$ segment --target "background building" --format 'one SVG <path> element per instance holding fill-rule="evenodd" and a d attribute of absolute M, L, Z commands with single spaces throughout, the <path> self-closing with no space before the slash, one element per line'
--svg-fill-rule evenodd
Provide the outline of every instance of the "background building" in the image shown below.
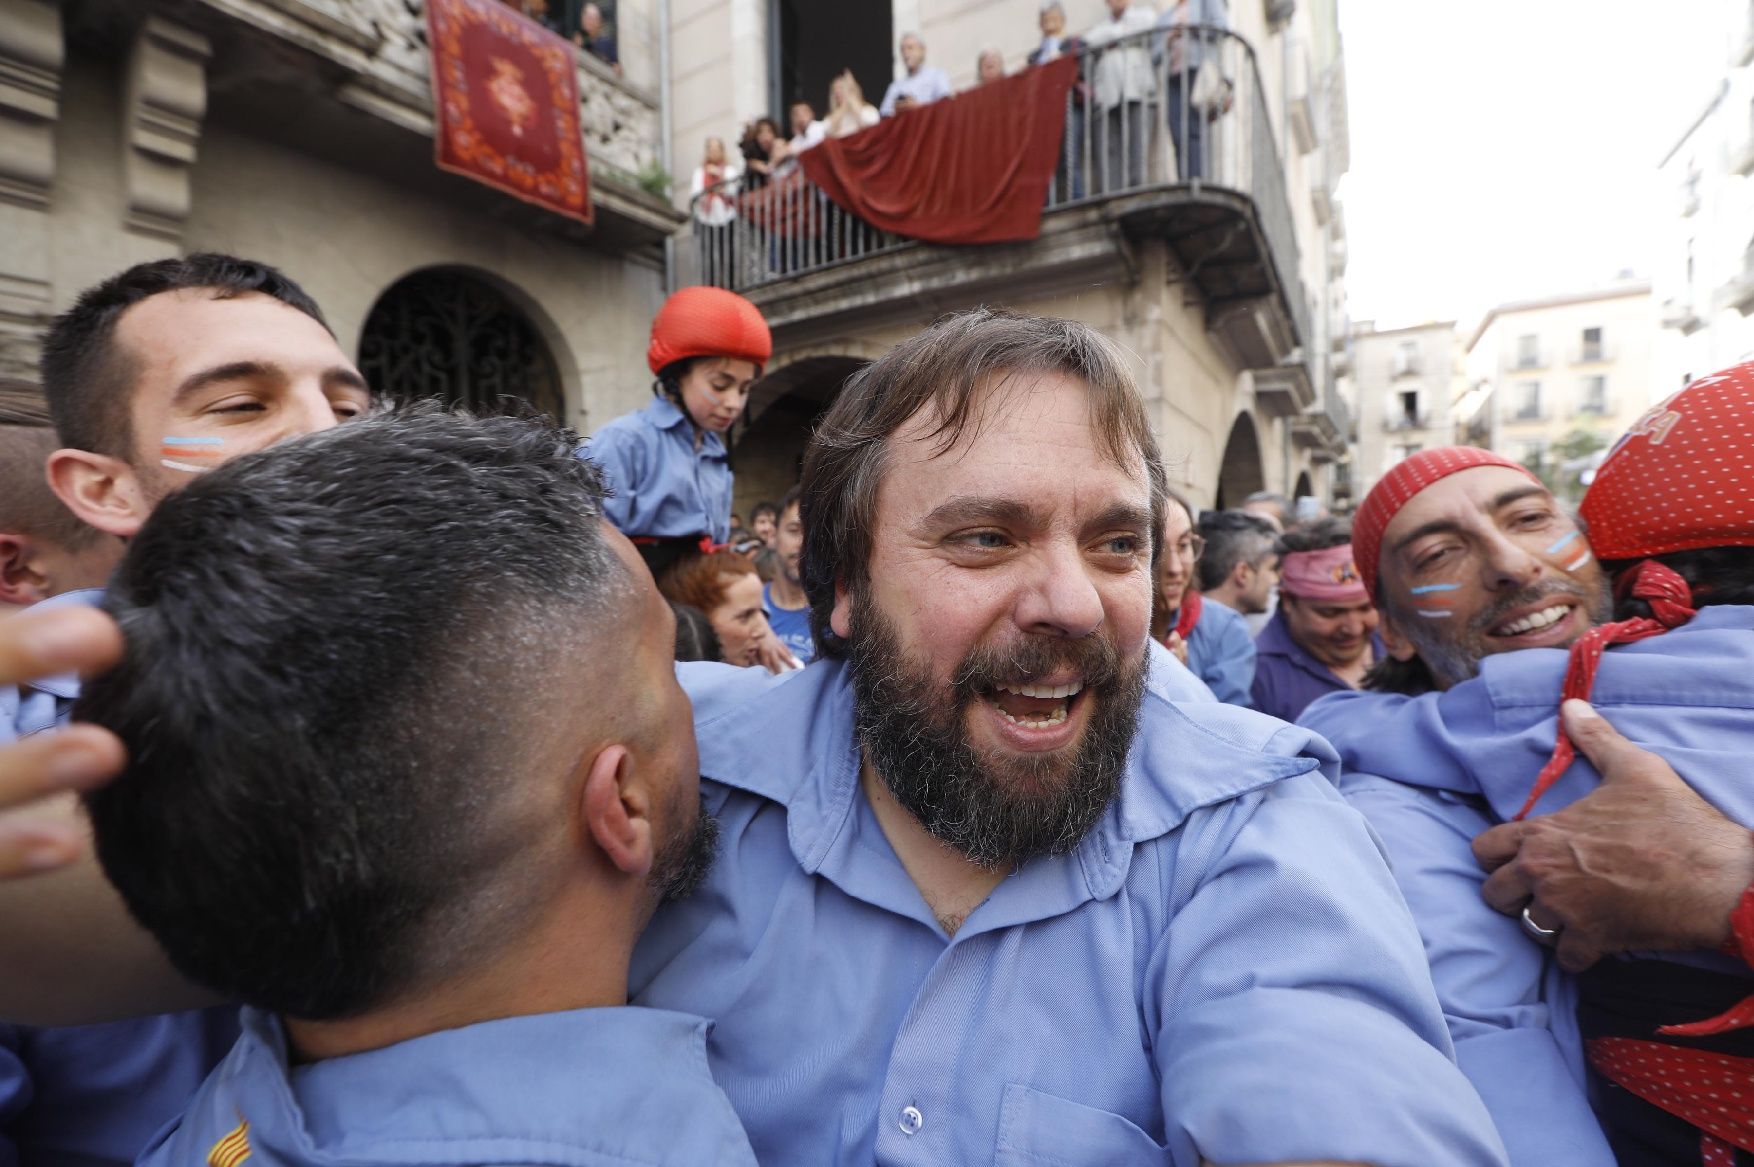
<path fill-rule="evenodd" d="M 1651 403 L 1657 394 L 1651 370 L 1656 330 L 1649 281 L 1627 280 L 1593 291 L 1502 304 L 1489 311 L 1467 342 L 1466 375 L 1470 390 L 1465 411 L 1456 419 L 1464 438 L 1508 455 L 1539 471 L 1560 492 L 1574 498 L 1580 493 L 1579 476 Z"/>
<path fill-rule="evenodd" d="M 654 55 L 633 36 L 624 77 L 580 55 L 578 72 L 596 222 L 592 229 L 435 168 L 423 6 L 408 0 L 0 0 L 0 374 L 33 384 L 40 332 L 81 289 L 137 261 L 206 249 L 235 252 L 282 266 L 313 293 L 345 348 L 384 391 L 477 401 L 518 395 L 590 429 L 648 398 L 643 356 L 647 324 L 665 292 L 666 242 L 683 218 L 666 199 L 639 184 L 661 159 L 661 92 Z"/>
<path fill-rule="evenodd" d="M 776 266 L 752 232 L 745 239 L 757 263 L 702 270 L 697 239 L 678 240 L 678 282 L 712 281 L 741 289 L 761 306 L 777 333 L 773 369 L 754 395 L 737 452 L 738 507 L 776 496 L 794 480 L 808 428 L 852 370 L 944 312 L 986 303 L 1070 317 L 1100 328 L 1133 354 L 1174 480 L 1198 505 L 1232 505 L 1259 488 L 1331 498 L 1352 429 L 1333 359 L 1345 349 L 1343 228 L 1334 189 L 1349 165 L 1344 66 L 1334 0 L 1234 0 L 1220 58 L 1236 100 L 1210 128 L 1212 168 L 1198 183 L 1183 178 L 1156 111 L 1142 179 L 1110 193 L 1059 199 L 1048 209 L 1038 241 L 995 246 L 943 247 L 866 234 Z M 1014 72 L 1039 41 L 1040 0 L 910 0 L 854 5 L 817 0 L 671 0 L 671 95 L 677 176 L 691 170 L 709 135 L 734 141 L 742 125 L 804 97 L 822 113 L 829 77 L 851 67 L 873 104 L 896 73 L 899 34 L 916 30 L 928 45 L 927 63 L 944 68 L 958 88 L 970 84 L 981 47 L 996 47 Z M 1101 0 L 1064 0 L 1069 34 L 1079 34 L 1107 16 Z"/>
<path fill-rule="evenodd" d="M 1724 0 L 1722 24 L 1725 47 L 1721 78 L 1713 94 L 1660 164 L 1661 188 L 1669 198 L 1670 217 L 1662 226 L 1661 249 L 1653 280 L 1663 333 L 1656 358 L 1657 385 L 1665 394 L 1680 389 L 1690 379 L 1754 357 L 1754 178 L 1754 42 L 1754 9 L 1740 0 Z"/>
<path fill-rule="evenodd" d="M 1451 321 L 1378 331 L 1373 322 L 1362 322 L 1353 328 L 1351 348 L 1353 391 L 1357 414 L 1357 439 L 1352 458 L 1353 486 L 1361 499 L 1387 470 L 1403 459 L 1422 450 L 1453 444 L 1455 433 L 1450 410 L 1461 383 L 1455 322 Z"/>

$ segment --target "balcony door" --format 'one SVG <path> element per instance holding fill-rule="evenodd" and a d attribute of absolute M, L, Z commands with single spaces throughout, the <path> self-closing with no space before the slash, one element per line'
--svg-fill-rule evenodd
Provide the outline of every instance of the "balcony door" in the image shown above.
<path fill-rule="evenodd" d="M 830 80 L 844 69 L 851 69 L 870 104 L 878 105 L 894 74 L 895 32 L 889 0 L 769 0 L 772 113 L 784 124 L 791 104 L 800 100 L 808 101 L 820 118 L 826 113 Z"/>

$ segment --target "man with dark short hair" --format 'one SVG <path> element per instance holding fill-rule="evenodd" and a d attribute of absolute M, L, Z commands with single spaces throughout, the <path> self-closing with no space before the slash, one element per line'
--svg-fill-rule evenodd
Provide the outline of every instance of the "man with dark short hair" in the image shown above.
<path fill-rule="evenodd" d="M 135 539 L 104 604 L 127 632 L 122 662 L 86 685 L 78 715 L 119 735 L 133 760 L 126 776 L 87 797 L 99 858 L 130 910 L 189 979 L 245 1006 L 242 1037 L 178 1122 L 160 1133 L 141 1163 L 408 1164 L 412 1147 L 430 1145 L 420 1163 L 755 1164 L 732 1109 L 705 1069 L 706 1019 L 626 1006 L 627 960 L 659 899 L 686 895 L 711 866 L 715 824 L 701 812 L 688 701 L 674 678 L 672 617 L 631 544 L 602 519 L 600 472 L 574 455 L 578 437 L 545 420 L 463 418 L 426 405 L 289 443 L 229 464 L 163 502 Z"/>
<path fill-rule="evenodd" d="M 1277 533 L 1268 521 L 1242 511 L 1207 511 L 1200 516 L 1199 531 L 1206 543 L 1198 565 L 1200 588 L 1208 601 L 1216 601 L 1245 616 L 1267 612 L 1278 586 L 1280 555 L 1276 545 Z"/>
<path fill-rule="evenodd" d="M 199 254 L 139 264 L 87 290 L 51 324 L 41 360 L 42 387 L 62 446 L 37 462 L 62 504 L 100 539 L 132 538 L 159 500 L 236 455 L 354 418 L 370 406 L 366 383 L 339 347 L 312 299 L 287 276 L 266 265 L 225 255 Z M 98 1025 L 45 1028 L 6 1027 L 0 1038 L 0 1128 L 26 1164 L 128 1164 L 157 1129 L 178 1110 L 237 1033 L 233 1009 L 214 1009 Z M 14 709 L 0 734 L 35 735 L 65 723 L 80 685 L 73 675 L 0 691 L 0 705 Z M 102 592 L 87 589 L 58 597 L 50 603 L 96 603 Z"/>
<path fill-rule="evenodd" d="M 764 606 L 769 624 L 775 636 L 800 663 L 807 664 L 815 658 L 815 645 L 809 624 L 809 602 L 802 585 L 801 568 L 803 529 L 799 502 L 800 490 L 793 486 L 780 502 L 773 546 L 776 571 L 764 588 Z"/>
<path fill-rule="evenodd" d="M 1382 650 L 1375 636 L 1377 615 L 1354 564 L 1350 526 L 1342 520 L 1329 519 L 1281 535 L 1277 547 L 1281 560 L 1278 610 L 1255 640 L 1256 664 L 1253 688 L 1254 709 L 1293 722 L 1311 702 L 1327 693 L 1357 688 Z"/>

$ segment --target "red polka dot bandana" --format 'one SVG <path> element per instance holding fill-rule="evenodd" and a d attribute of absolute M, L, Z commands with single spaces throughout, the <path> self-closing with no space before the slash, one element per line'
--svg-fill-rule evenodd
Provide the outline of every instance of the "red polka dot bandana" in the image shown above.
<path fill-rule="evenodd" d="M 1700 379 L 1642 416 L 1612 449 L 1585 495 L 1581 507 L 1591 545 L 1599 559 L 1631 559 L 1706 547 L 1754 545 L 1754 364 L 1749 362 Z"/>
<path fill-rule="evenodd" d="M 1451 474 L 1481 466 L 1500 466 L 1520 471 L 1536 481 L 1536 476 L 1521 464 L 1487 450 L 1468 445 L 1428 450 L 1412 455 L 1396 465 L 1376 483 L 1359 508 L 1353 520 L 1352 537 L 1356 565 L 1368 593 L 1374 597 L 1377 593 L 1380 548 L 1384 531 L 1402 507 L 1421 491 Z"/>
<path fill-rule="evenodd" d="M 1708 1167 L 1735 1167 L 1734 1148 L 1754 1151 L 1754 1060 L 1627 1038 L 1600 1038 L 1587 1043 L 1588 1059 L 1605 1077 L 1656 1106 L 1687 1121 L 1701 1131 L 1701 1163 Z"/>

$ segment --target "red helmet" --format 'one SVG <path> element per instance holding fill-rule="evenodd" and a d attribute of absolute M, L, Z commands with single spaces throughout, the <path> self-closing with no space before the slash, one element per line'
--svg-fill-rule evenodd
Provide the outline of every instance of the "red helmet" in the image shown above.
<path fill-rule="evenodd" d="M 708 286 L 696 286 L 680 290 L 668 298 L 653 320 L 647 363 L 654 374 L 677 361 L 692 357 L 738 358 L 753 361 L 759 372 L 772 356 L 772 335 L 759 310 L 748 299 L 727 290 Z"/>

